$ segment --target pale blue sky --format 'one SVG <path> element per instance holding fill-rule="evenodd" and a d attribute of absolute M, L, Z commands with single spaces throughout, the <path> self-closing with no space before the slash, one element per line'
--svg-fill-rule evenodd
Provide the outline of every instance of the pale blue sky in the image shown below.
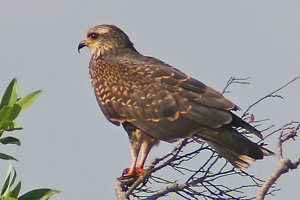
<path fill-rule="evenodd" d="M 116 177 L 120 176 L 123 169 L 129 166 L 130 156 L 127 135 L 122 129 L 111 124 L 104 118 L 96 102 L 89 79 L 88 66 L 90 55 L 88 49 L 83 49 L 79 55 L 76 47 L 84 37 L 85 33 L 90 27 L 101 24 L 115 24 L 124 30 L 141 53 L 159 58 L 212 87 L 221 91 L 231 76 L 243 78 L 250 76 L 251 85 L 233 87 L 227 97 L 245 110 L 253 102 L 281 86 L 300 74 L 300 38 L 300 1 L 292 1 L 175 1 L 125 1 L 87 1 L 30 1 L 0 1 L 1 43 L 0 66 L 1 71 L 0 94 L 14 77 L 18 78 L 20 96 L 41 88 L 43 92 L 37 100 L 17 121 L 25 130 L 12 133 L 21 139 L 22 147 L 1 146 L 0 152 L 10 153 L 21 161 L 13 163 L 23 184 L 23 192 L 34 188 L 47 187 L 61 190 L 61 194 L 53 196 L 52 200 L 85 199 L 115 199 L 113 184 Z M 293 120 L 299 120 L 299 102 L 300 80 L 280 93 L 285 99 L 269 99 L 256 107 L 251 111 L 257 119 L 270 119 L 264 127 L 275 123 L 278 127 Z M 277 187 L 282 188 L 274 199 L 293 199 L 300 195 L 299 190 L 300 170 L 289 173 L 279 180 Z M 272 157 L 256 163 L 249 169 L 262 177 L 268 176 L 276 165 L 277 157 Z M 293 157 L 300 156 L 299 140 L 285 146 L 285 155 Z M 149 158 L 161 155 L 173 146 L 162 142 L 159 147 L 154 149 Z M 8 163 L 0 161 L 0 182 L 6 171 Z M 267 141 L 271 150 L 275 151 L 275 137 Z"/>

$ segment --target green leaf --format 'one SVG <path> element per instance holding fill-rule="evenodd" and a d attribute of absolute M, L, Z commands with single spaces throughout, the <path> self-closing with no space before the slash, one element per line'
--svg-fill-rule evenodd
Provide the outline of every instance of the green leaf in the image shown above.
<path fill-rule="evenodd" d="M 21 145 L 20 140 L 16 139 L 18 138 L 12 137 L 2 137 L 4 138 L 0 138 L 0 143 L 5 144 L 14 144 L 20 146 Z"/>
<path fill-rule="evenodd" d="M 4 197 L 0 196 L 0 200 L 17 200 L 19 199 L 15 198 L 7 196 Z"/>
<path fill-rule="evenodd" d="M 18 160 L 11 156 L 3 153 L 0 153 L 0 159 L 7 160 L 13 160 L 18 161 Z"/>
<path fill-rule="evenodd" d="M 0 122 L 3 121 L 7 120 L 8 121 L 13 121 L 19 114 L 21 110 L 21 106 L 17 104 L 13 104 L 15 105 L 6 106 L 2 107 L 0 111 Z"/>
<path fill-rule="evenodd" d="M 13 184 L 17 175 L 15 170 L 12 166 L 12 164 L 10 161 L 7 173 L 4 184 L 1 191 L 1 195 L 6 196 L 7 196 L 7 195 L 9 191 L 9 190 Z"/>
<path fill-rule="evenodd" d="M 44 189 L 38 189 L 30 191 L 18 198 L 20 200 L 47 200 L 53 195 L 57 193 L 59 193 L 59 191 L 50 189 L 48 189 L 42 188 Z"/>
<path fill-rule="evenodd" d="M 13 190 L 9 192 L 8 196 L 15 198 L 17 198 L 19 194 L 21 187 L 21 181 L 20 181 Z"/>
<path fill-rule="evenodd" d="M 5 176 L 5 181 L 2 187 L 1 194 L 1 196 L 4 196 L 7 191 L 8 191 L 9 187 L 9 182 L 11 175 L 11 173 L 10 173 L 12 169 L 12 167 L 11 162 L 10 162 L 6 177 Z"/>
<path fill-rule="evenodd" d="M 40 90 L 33 92 L 21 98 L 17 101 L 17 103 L 21 108 L 21 109 L 20 113 L 24 111 L 28 106 L 32 104 L 37 97 L 41 92 L 41 90 Z"/>
<path fill-rule="evenodd" d="M 11 131 L 15 130 L 19 130 L 22 129 L 16 122 L 8 121 L 3 121 L 1 122 L 0 123 L 0 130 Z M 1 133 L 0 136 L 1 138 Z"/>
<path fill-rule="evenodd" d="M 2 98 L 1 103 L 1 107 L 5 106 L 6 105 L 12 105 L 16 103 L 17 101 L 17 80 L 15 77 L 10 83 L 6 89 L 6 90 Z"/>

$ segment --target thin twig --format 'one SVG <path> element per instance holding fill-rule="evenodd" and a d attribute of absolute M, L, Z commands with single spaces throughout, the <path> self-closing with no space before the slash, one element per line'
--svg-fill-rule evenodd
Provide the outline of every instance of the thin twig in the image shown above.
<path fill-rule="evenodd" d="M 278 95 L 273 95 L 277 92 L 281 90 L 289 85 L 295 81 L 299 78 L 300 78 L 300 76 L 297 77 L 290 81 L 286 84 L 274 91 L 263 97 L 254 103 L 250 105 L 247 109 L 243 114 L 241 118 L 245 117 L 248 113 L 251 108 L 259 103 L 265 99 L 271 97 L 279 97 L 283 98 L 282 97 Z"/>
<path fill-rule="evenodd" d="M 239 78 L 231 77 L 227 82 L 225 87 L 221 93 L 222 94 L 229 93 L 229 91 L 227 91 L 228 87 L 232 85 L 233 84 L 237 84 L 235 83 L 242 84 L 249 84 L 251 83 L 245 81 L 251 78 L 250 77 L 244 78 Z"/>

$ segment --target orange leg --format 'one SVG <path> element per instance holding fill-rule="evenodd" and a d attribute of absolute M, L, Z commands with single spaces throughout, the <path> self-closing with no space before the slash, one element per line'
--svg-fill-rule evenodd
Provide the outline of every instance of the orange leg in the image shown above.
<path fill-rule="evenodd" d="M 128 170 L 124 171 L 126 176 L 135 176 L 136 174 L 136 166 L 138 155 L 140 150 L 140 146 L 139 148 L 134 148 L 134 147 L 130 142 L 130 147 L 131 151 L 132 159 L 130 166 L 130 168 Z"/>
<path fill-rule="evenodd" d="M 145 174 L 147 171 L 143 169 L 145 162 L 150 151 L 154 144 L 151 143 L 151 144 L 144 142 L 142 145 L 142 154 L 141 159 L 137 167 L 136 166 L 137 171 L 143 174 Z"/>
<path fill-rule="evenodd" d="M 147 172 L 143 169 L 147 157 L 151 149 L 158 141 L 144 133 L 131 124 L 129 123 L 124 123 L 123 125 L 128 134 L 129 137 L 130 147 L 132 159 L 130 166 L 130 168 L 124 170 L 123 175 L 124 173 L 124 176 L 119 178 L 119 180 L 123 180 L 141 176 Z M 138 155 L 140 151 L 140 149 L 142 149 L 142 153 L 140 162 L 139 162 L 137 168 L 136 166 Z"/>
<path fill-rule="evenodd" d="M 147 172 L 147 171 L 143 169 L 146 159 L 150 151 L 152 146 L 150 147 L 147 145 L 142 145 L 142 155 L 141 159 L 138 165 L 139 166 L 136 166 L 138 155 L 139 149 L 131 148 L 132 158 L 132 159 L 131 163 L 130 168 L 124 170 L 125 177 L 122 178 L 124 179 L 126 177 L 130 178 L 131 177 L 136 177 L 141 176 Z M 147 148 L 143 148 L 143 147 L 147 146 L 145 147 Z"/>

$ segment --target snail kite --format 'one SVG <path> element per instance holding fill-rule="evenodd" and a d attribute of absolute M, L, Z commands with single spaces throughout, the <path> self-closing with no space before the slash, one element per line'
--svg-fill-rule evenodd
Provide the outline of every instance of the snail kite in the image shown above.
<path fill-rule="evenodd" d="M 158 59 L 142 55 L 137 51 L 127 35 L 120 29 L 113 25 L 99 25 L 88 30 L 85 39 L 78 45 L 78 51 L 85 46 L 89 47 L 92 55 L 89 65 L 91 80 L 98 103 L 106 118 L 113 124 L 118 126 L 122 124 L 129 137 L 132 160 L 130 168 L 126 172 L 127 177 L 139 175 L 144 172 L 143 167 L 148 154 L 153 146 L 161 140 L 169 142 L 173 142 L 181 138 L 189 138 L 196 135 L 209 144 L 218 153 L 229 161 L 235 167 L 239 168 L 248 167 L 251 162 L 274 153 L 252 142 L 237 131 L 238 126 L 262 138 L 262 133 L 231 112 L 239 108 L 217 91 Z M 140 162 L 136 165 L 140 148 L 142 153 Z"/>

